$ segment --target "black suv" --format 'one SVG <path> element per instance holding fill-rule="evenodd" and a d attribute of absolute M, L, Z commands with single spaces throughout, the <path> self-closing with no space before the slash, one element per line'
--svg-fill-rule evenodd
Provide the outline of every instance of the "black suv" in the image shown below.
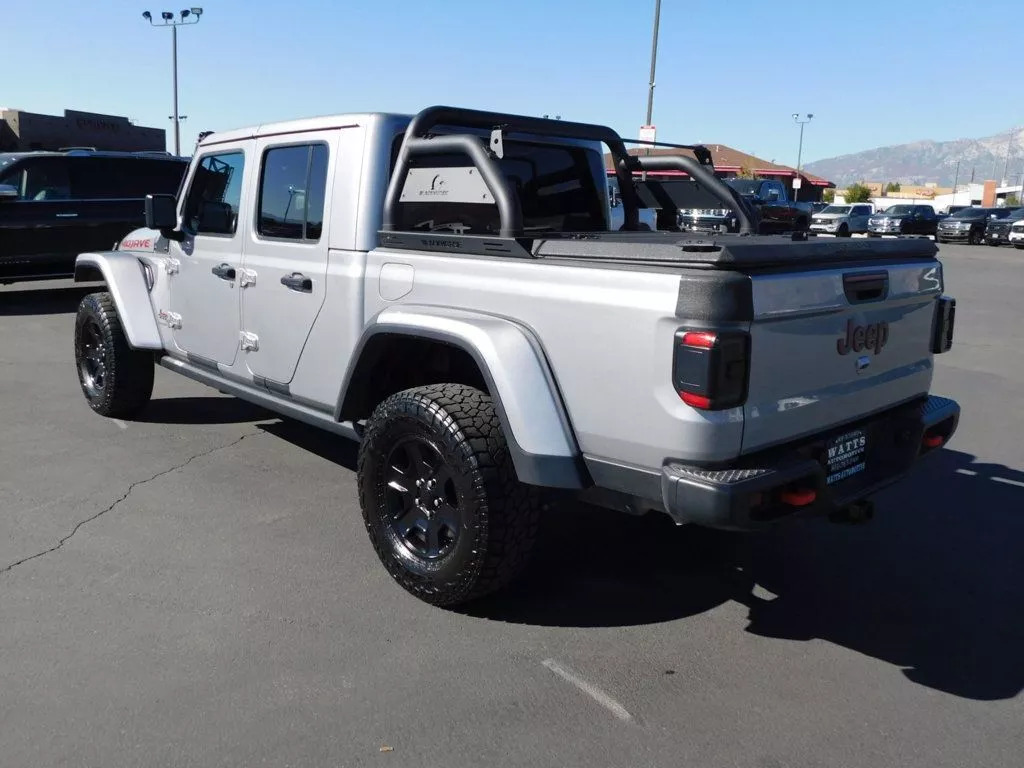
<path fill-rule="evenodd" d="M 0 153 L 0 282 L 72 277 L 76 255 L 93 250 L 109 250 L 130 231 L 144 225 L 144 199 L 147 194 L 176 194 L 187 166 L 187 159 L 155 153 L 126 153 L 76 150 L 65 152 Z"/>
<path fill-rule="evenodd" d="M 883 211 L 875 214 L 868 219 L 868 237 L 880 237 L 886 235 L 935 235 L 939 219 L 932 206 L 915 204 L 896 204 Z"/>
<path fill-rule="evenodd" d="M 1009 244 L 1009 234 L 1013 223 L 1024 218 L 1024 208 L 1009 207 L 997 210 L 1006 210 L 1010 211 L 1008 215 L 1001 217 L 990 218 L 987 222 L 984 235 L 986 243 L 991 246 L 997 246 Z"/>
<path fill-rule="evenodd" d="M 1012 209 L 1002 208 L 972 207 L 958 211 L 940 222 L 936 235 L 936 241 L 940 243 L 957 241 L 977 245 L 984 241 L 986 227 L 990 219 L 1008 217 Z"/>

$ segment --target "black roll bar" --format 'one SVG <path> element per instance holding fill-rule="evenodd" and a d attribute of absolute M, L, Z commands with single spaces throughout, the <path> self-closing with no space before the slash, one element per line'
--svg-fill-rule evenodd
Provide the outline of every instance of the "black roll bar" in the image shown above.
<path fill-rule="evenodd" d="M 385 197 L 382 226 L 383 231 L 394 231 L 398 221 L 397 208 L 413 157 L 438 151 L 459 152 L 467 155 L 480 172 L 499 209 L 501 237 L 520 237 L 523 233 L 521 202 L 497 164 L 497 156 L 480 136 L 465 134 L 430 134 L 438 126 L 501 130 L 506 132 L 600 142 L 610 149 L 623 203 L 624 230 L 639 230 L 640 199 L 633 184 L 633 171 L 638 168 L 683 170 L 702 182 L 730 208 L 736 211 L 743 231 L 753 231 L 749 209 L 744 201 L 698 162 L 687 157 L 638 157 L 630 155 L 622 138 L 609 127 L 598 125 L 444 106 L 435 106 L 423 110 L 413 117 L 406 130 Z M 691 150 L 706 164 L 710 164 L 710 153 L 703 147 L 670 145 Z"/>

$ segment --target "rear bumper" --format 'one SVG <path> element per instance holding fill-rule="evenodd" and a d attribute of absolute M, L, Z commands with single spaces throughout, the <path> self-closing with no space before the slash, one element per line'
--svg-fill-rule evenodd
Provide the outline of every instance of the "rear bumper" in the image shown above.
<path fill-rule="evenodd" d="M 945 444 L 958 427 L 960 407 L 954 400 L 931 396 L 918 401 L 814 437 L 747 457 L 735 466 L 718 469 L 709 469 L 670 462 L 663 467 L 661 481 L 663 501 L 666 510 L 677 523 L 693 523 L 716 528 L 739 530 L 757 530 L 791 517 L 834 513 L 860 501 L 904 476 L 921 456 Z M 825 458 L 828 441 L 848 433 L 852 430 L 862 430 L 868 439 L 863 472 L 829 485 Z"/>

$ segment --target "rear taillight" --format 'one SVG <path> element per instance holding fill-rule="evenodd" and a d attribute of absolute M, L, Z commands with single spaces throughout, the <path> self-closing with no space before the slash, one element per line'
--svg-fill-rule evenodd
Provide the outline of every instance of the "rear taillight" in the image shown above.
<path fill-rule="evenodd" d="M 954 330 L 956 300 L 950 297 L 942 296 L 937 300 L 934 318 L 932 337 L 931 351 L 936 354 L 944 353 L 951 348 Z"/>
<path fill-rule="evenodd" d="M 746 332 L 734 331 L 705 331 L 682 329 L 676 333 L 673 363 L 673 383 L 682 400 L 692 407 L 703 410 L 722 410 L 742 405 L 746 400 L 749 369 L 750 338 Z"/>

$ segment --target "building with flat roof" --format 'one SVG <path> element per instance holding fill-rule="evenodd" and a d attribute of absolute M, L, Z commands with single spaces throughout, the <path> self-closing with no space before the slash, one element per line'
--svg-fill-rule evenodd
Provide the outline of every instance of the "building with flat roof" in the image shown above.
<path fill-rule="evenodd" d="M 0 151 L 24 151 L 47 150 L 54 151 L 71 147 L 89 147 L 98 150 L 123 151 L 166 151 L 166 131 L 161 129 L 135 125 L 126 117 L 70 110 L 65 110 L 63 116 L 48 115 L 13 109 L 0 108 Z"/>

